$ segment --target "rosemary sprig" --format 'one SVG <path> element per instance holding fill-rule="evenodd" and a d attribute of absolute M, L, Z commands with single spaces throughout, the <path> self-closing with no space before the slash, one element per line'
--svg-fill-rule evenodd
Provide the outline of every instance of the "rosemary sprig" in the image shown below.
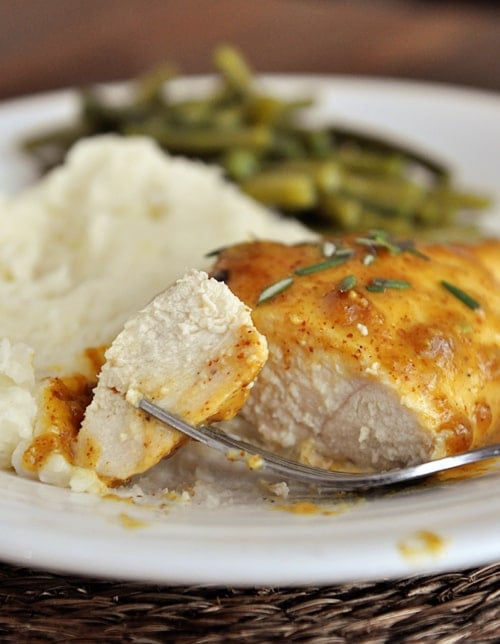
<path fill-rule="evenodd" d="M 225 245 L 227 246 L 222 246 L 211 250 L 207 252 L 204 256 L 206 258 L 216 257 L 229 247 L 229 246 Z"/>
<path fill-rule="evenodd" d="M 373 249 L 384 249 L 393 254 L 398 254 L 402 252 L 401 248 L 390 240 L 388 234 L 384 231 L 374 231 L 367 237 L 358 237 L 354 240 L 359 245 Z"/>
<path fill-rule="evenodd" d="M 398 242 L 398 246 L 402 252 L 407 252 L 427 261 L 429 261 L 430 257 L 418 249 L 415 244 L 415 240 L 406 240 L 404 241 Z"/>
<path fill-rule="evenodd" d="M 441 285 L 459 300 L 469 308 L 473 310 L 481 308 L 480 303 L 458 287 L 442 279 Z"/>
<path fill-rule="evenodd" d="M 262 290 L 259 296 L 257 302 L 257 306 L 267 301 L 286 290 L 293 282 L 293 277 L 288 276 L 271 284 Z"/>
<path fill-rule="evenodd" d="M 390 279 L 380 278 L 374 278 L 365 287 L 368 291 L 373 292 L 383 292 L 387 289 L 406 289 L 411 287 L 411 283 L 407 281 L 403 280 Z"/>
<path fill-rule="evenodd" d="M 344 263 L 348 260 L 352 253 L 348 253 L 350 254 L 335 255 L 329 259 L 323 261 L 318 263 L 298 268 L 294 272 L 295 274 L 300 276 L 309 275 L 329 268 L 338 266 Z"/>
<path fill-rule="evenodd" d="M 355 275 L 351 274 L 346 276 L 341 280 L 341 281 L 338 288 L 339 292 L 344 293 L 348 291 L 353 289 L 357 282 L 357 279 Z"/>

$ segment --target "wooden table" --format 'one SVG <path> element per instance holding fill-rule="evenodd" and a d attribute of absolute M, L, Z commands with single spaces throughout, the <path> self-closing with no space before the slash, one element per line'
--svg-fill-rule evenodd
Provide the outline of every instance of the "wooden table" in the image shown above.
<path fill-rule="evenodd" d="M 225 41 L 239 46 L 259 71 L 312 72 L 403 77 L 469 85 L 500 90 L 500 5 L 496 2 L 473 1 L 344 0 L 47 0 L 4 0 L 0 5 L 0 99 L 72 85 L 128 78 L 164 60 L 175 61 L 187 74 L 211 70 L 211 52 L 216 44 Z"/>
<path fill-rule="evenodd" d="M 187 74 L 211 71 L 211 49 L 223 40 L 239 46 L 259 71 L 328 73 L 412 78 L 500 90 L 500 5 L 495 2 L 466 2 L 363 0 L 200 0 L 3 0 L 0 4 L 0 99 L 74 85 L 129 78 L 164 60 L 176 61 Z M 0 639 L 4 642 L 90 641 L 141 642 L 281 642 L 286 638 L 298 642 L 458 642 L 500 641 L 500 563 L 480 568 L 402 580 L 306 588 L 233 590 L 229 588 L 175 587 L 81 578 L 0 565 Z"/>

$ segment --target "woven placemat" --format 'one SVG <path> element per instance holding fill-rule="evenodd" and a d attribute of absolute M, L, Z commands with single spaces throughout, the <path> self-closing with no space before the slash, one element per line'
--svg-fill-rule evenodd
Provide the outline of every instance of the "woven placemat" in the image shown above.
<path fill-rule="evenodd" d="M 338 642 L 416 642 L 429 642 L 446 644 L 478 642 L 500 642 L 500 563 L 461 572 L 416 577 L 402 580 L 302 588 L 272 588 L 238 589 L 197 586 L 169 586 L 99 580 L 73 576 L 59 575 L 0 564 L 0 642 L 136 642 L 142 644 L 172 642 L 183 644 L 208 644 L 232 642 L 309 642 L 315 644 L 334 644 Z"/>

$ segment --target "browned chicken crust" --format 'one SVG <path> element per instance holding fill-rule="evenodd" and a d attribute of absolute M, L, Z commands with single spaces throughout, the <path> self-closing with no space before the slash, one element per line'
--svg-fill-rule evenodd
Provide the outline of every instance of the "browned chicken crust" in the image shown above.
<path fill-rule="evenodd" d="M 366 238 L 347 237 L 326 246 L 321 242 L 291 246 L 267 241 L 240 244 L 221 251 L 212 274 L 225 281 L 233 292 L 251 308 L 255 326 L 269 341 L 269 358 L 242 413 L 258 428 L 264 442 L 306 462 L 329 467 L 340 461 L 377 469 L 413 463 L 462 451 L 500 438 L 500 241 L 488 241 L 475 246 L 394 244 L 384 236 L 371 235 Z M 268 286 L 277 283 L 284 290 L 259 303 Z M 336 266 L 325 265 L 351 250 L 353 254 Z"/>

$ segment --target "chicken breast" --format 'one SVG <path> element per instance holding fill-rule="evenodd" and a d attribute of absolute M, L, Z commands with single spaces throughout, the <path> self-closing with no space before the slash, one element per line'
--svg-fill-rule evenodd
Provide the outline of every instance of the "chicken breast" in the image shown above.
<path fill-rule="evenodd" d="M 267 342 L 253 325 L 249 309 L 224 285 L 200 271 L 192 270 L 130 319 L 107 351 L 93 399 L 87 410 L 76 442 L 75 459 L 78 466 L 94 468 L 100 477 L 113 482 L 122 481 L 148 469 L 164 457 L 171 454 L 187 440 L 184 435 L 160 423 L 132 405 L 144 397 L 194 424 L 232 418 L 248 398 L 252 384 L 267 358 Z"/>
<path fill-rule="evenodd" d="M 468 252 L 472 253 L 478 260 L 482 264 L 491 272 L 496 280 L 500 283 L 500 241 L 496 239 L 487 239 L 479 243 L 467 247 Z"/>
<path fill-rule="evenodd" d="M 471 448 L 500 438 L 500 283 L 493 273 L 499 274 L 500 241 L 490 242 L 472 248 L 462 245 L 430 245 L 423 247 L 393 242 L 382 232 L 363 237 L 290 246 L 271 242 L 244 243 L 221 251 L 212 273 L 253 309 L 252 316 L 258 330 L 268 338 L 269 358 L 241 414 L 256 427 L 264 444 L 307 463 L 327 467 L 342 464 L 365 468 L 381 469 L 413 464 Z"/>

